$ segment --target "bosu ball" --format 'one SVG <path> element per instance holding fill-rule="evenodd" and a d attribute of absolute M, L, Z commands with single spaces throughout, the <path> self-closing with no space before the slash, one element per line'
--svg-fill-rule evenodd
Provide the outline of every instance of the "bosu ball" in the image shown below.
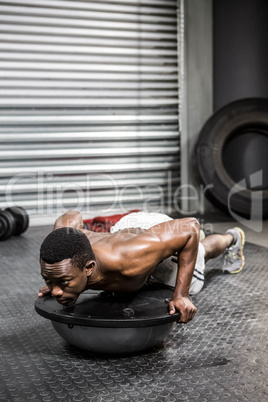
<path fill-rule="evenodd" d="M 156 284 L 143 287 L 140 291 L 123 294 L 101 291 L 88 290 L 81 294 L 75 305 L 68 307 L 61 306 L 52 296 L 46 296 L 35 301 L 35 309 L 38 314 L 50 320 L 53 326 L 58 333 L 67 343 L 84 350 L 95 353 L 114 354 L 126 354 L 142 351 L 153 347 L 163 341 L 173 329 L 180 317 L 180 313 L 176 312 L 173 316 L 169 314 L 167 299 L 172 298 L 173 290 Z"/>

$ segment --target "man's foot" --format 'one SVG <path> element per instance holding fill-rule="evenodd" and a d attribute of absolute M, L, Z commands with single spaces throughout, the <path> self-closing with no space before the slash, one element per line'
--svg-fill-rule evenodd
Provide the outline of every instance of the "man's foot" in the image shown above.
<path fill-rule="evenodd" d="M 231 234 L 234 239 L 233 243 L 226 249 L 224 254 L 223 261 L 222 271 L 224 272 L 233 274 L 238 273 L 242 270 L 245 261 L 243 253 L 243 247 L 245 243 L 245 234 L 243 230 L 237 227 L 227 230 L 226 234 Z"/>

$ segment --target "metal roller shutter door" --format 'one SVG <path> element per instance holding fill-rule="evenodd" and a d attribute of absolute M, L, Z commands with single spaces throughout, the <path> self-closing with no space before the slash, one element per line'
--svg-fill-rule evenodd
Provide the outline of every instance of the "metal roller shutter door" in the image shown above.
<path fill-rule="evenodd" d="M 173 0 L 129 0 L 105 1 L 19 0 L 1 1 L 0 6 L 0 123 L 0 209 L 14 204 L 26 208 L 30 215 L 32 224 L 51 223 L 56 216 L 71 208 L 82 210 L 87 217 L 138 208 L 172 213 L 174 192 L 179 184 L 178 78 L 177 47 L 177 2 Z"/>

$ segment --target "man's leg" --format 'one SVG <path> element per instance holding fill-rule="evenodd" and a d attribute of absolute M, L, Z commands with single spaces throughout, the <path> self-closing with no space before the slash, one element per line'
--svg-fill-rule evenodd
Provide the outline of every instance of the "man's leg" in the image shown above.
<path fill-rule="evenodd" d="M 231 245 L 233 241 L 233 237 L 231 234 L 227 233 L 228 234 L 221 235 L 219 234 L 211 235 L 207 237 L 201 241 L 205 249 L 205 260 L 206 262 L 211 259 L 215 258 L 222 254 L 225 250 L 227 248 Z"/>
<path fill-rule="evenodd" d="M 224 253 L 224 260 L 222 270 L 225 272 L 233 273 L 237 273 L 241 271 L 244 265 L 243 247 L 245 242 L 245 236 L 243 230 L 239 228 L 229 229 L 224 235 L 212 235 L 207 237 L 201 241 L 205 249 L 205 261 L 215 258 Z"/>

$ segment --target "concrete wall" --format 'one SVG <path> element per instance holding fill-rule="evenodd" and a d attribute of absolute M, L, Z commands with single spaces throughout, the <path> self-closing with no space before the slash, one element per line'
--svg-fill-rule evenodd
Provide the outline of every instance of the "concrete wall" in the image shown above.
<path fill-rule="evenodd" d="M 181 128 L 181 183 L 182 185 L 181 196 L 182 213 L 193 215 L 199 213 L 203 203 L 203 195 L 200 186 L 196 179 L 196 174 L 194 170 L 194 148 L 201 129 L 205 122 L 211 115 L 213 111 L 212 68 L 212 0 L 187 0 L 183 2 L 184 8 L 184 35 L 183 58 L 182 62 L 183 66 L 181 79 L 182 83 Z"/>
<path fill-rule="evenodd" d="M 213 7 L 213 62 L 214 78 L 213 87 L 214 111 L 231 102 L 238 99 L 250 97 L 263 97 L 268 98 L 268 0 L 214 0 Z"/>

